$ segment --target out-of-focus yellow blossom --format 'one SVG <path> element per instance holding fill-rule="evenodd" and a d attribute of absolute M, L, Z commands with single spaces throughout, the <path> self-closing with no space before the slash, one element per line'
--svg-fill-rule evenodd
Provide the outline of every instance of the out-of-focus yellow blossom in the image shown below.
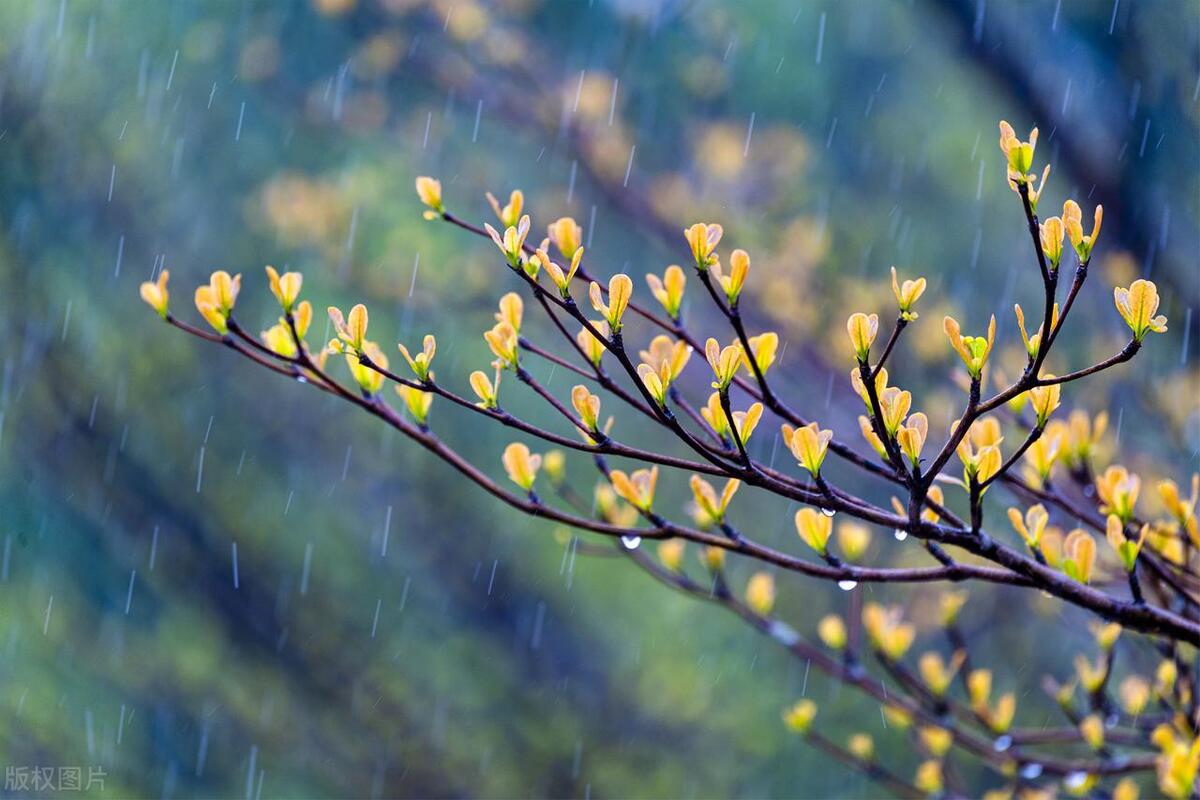
<path fill-rule="evenodd" d="M 551 280 L 559 291 L 564 300 L 570 296 L 570 284 L 579 268 L 585 248 L 580 247 L 576 249 L 570 260 L 570 265 L 568 271 L 564 272 L 562 268 L 550 258 L 544 249 L 538 249 L 534 254 L 540 266 L 550 275 Z"/>
<path fill-rule="evenodd" d="M 548 236 L 558 249 L 565 259 L 571 259 L 575 256 L 577 251 L 582 247 L 582 238 L 583 232 L 581 227 L 572 217 L 562 217 L 548 226 Z"/>
<path fill-rule="evenodd" d="M 724 567 L 726 550 L 722 548 L 708 545 L 700 555 L 707 568 L 711 571 L 715 572 L 720 570 Z"/>
<path fill-rule="evenodd" d="M 1103 747 L 1105 738 L 1104 735 L 1104 724 L 1098 714 L 1091 714 L 1083 719 L 1079 724 L 1079 730 L 1085 742 L 1094 749 L 1098 750 Z"/>
<path fill-rule="evenodd" d="M 594 492 L 594 500 L 595 506 L 601 518 L 615 525 L 628 528 L 636 525 L 640 515 L 637 509 L 621 501 L 609 483 L 605 481 L 599 481 L 596 486 Z"/>
<path fill-rule="evenodd" d="M 1122 631 L 1121 624 L 1114 622 L 1105 624 L 1098 622 L 1090 622 L 1089 628 L 1097 644 L 1101 650 L 1105 652 L 1110 651 L 1115 644 Z"/>
<path fill-rule="evenodd" d="M 405 385 L 396 385 L 396 391 L 404 402 L 413 418 L 422 426 L 427 425 L 428 416 L 433 400 L 433 393 L 424 391 Z"/>
<path fill-rule="evenodd" d="M 939 758 L 948 752 L 953 742 L 953 734 L 947 729 L 940 726 L 930 725 L 919 728 L 919 735 L 922 746 L 932 755 Z"/>
<path fill-rule="evenodd" d="M 348 346 L 352 351 L 362 351 L 368 324 L 368 313 L 366 307 L 361 304 L 356 304 L 350 311 L 347 317 L 343 318 L 342 312 L 338 308 L 330 306 L 327 310 L 328 315 L 337 335 L 338 339 L 330 343 L 330 348 L 336 352 L 342 352 L 344 348 L 335 345 L 336 341 Z"/>
<path fill-rule="evenodd" d="M 888 727 L 897 729 L 900 731 L 906 731 L 912 724 L 913 719 L 911 713 L 907 710 L 899 706 L 887 703 L 882 706 L 882 712 Z"/>
<path fill-rule="evenodd" d="M 871 531 L 866 525 L 853 521 L 846 521 L 840 523 L 837 527 L 836 533 L 839 551 L 847 560 L 856 561 L 862 557 L 870 543 Z"/>
<path fill-rule="evenodd" d="M 1136 566 L 1136 561 L 1150 528 L 1149 524 L 1143 524 L 1136 540 L 1127 537 L 1125 532 L 1126 524 L 1117 514 L 1111 514 L 1107 517 L 1106 532 L 1106 539 L 1114 550 L 1123 566 L 1127 572 L 1133 572 Z"/>
<path fill-rule="evenodd" d="M 1086 411 L 1075 409 L 1068 415 L 1066 434 L 1064 440 L 1063 457 L 1069 467 L 1079 469 L 1087 465 L 1092 457 L 1094 449 L 1107 429 L 1108 419 L 1107 412 L 1102 411 L 1096 414 L 1094 418 L 1090 418 Z"/>
<path fill-rule="evenodd" d="M 526 492 L 531 491 L 542 462 L 542 455 L 532 454 L 528 447 L 523 443 L 515 442 L 509 444 L 502 453 L 502 463 L 511 481 Z"/>
<path fill-rule="evenodd" d="M 493 409 L 497 408 L 498 389 L 500 382 L 501 370 L 497 367 L 494 381 L 490 380 L 485 373 L 479 370 L 473 371 L 469 377 L 470 386 L 480 400 L 476 405 L 485 409 Z"/>
<path fill-rule="evenodd" d="M 727 481 L 723 490 L 719 497 L 712 485 L 698 475 L 692 475 L 689 484 L 696 504 L 713 522 L 718 524 L 724 521 L 725 516 L 728 506 L 741 484 L 739 479 L 731 479 Z"/>
<path fill-rule="evenodd" d="M 610 278 L 608 286 L 608 303 L 605 302 L 600 285 L 593 281 L 589 288 L 589 297 L 595 310 L 603 316 L 613 333 L 619 333 L 621 329 L 621 321 L 630 301 L 633 288 L 632 281 L 627 274 L 619 273 Z"/>
<path fill-rule="evenodd" d="M 671 319 L 678 320 L 686 282 L 686 276 L 682 268 L 677 265 L 670 265 L 666 269 L 662 278 L 653 274 L 647 274 L 646 280 L 652 294 L 664 309 Z"/>
<path fill-rule="evenodd" d="M 517 189 L 511 192 L 509 202 L 502 208 L 496 197 L 490 192 L 486 192 L 486 197 L 500 223 L 506 228 L 516 226 L 521 217 L 524 204 L 524 196 L 521 190 Z"/>
<path fill-rule="evenodd" d="M 1074 529 L 1066 538 L 1063 543 L 1063 552 L 1062 569 L 1067 576 L 1081 583 L 1089 583 L 1096 557 L 1096 547 L 1095 540 L 1085 531 L 1081 529 Z"/>
<path fill-rule="evenodd" d="M 1025 478 L 1036 488 L 1041 488 L 1049 478 L 1059 453 L 1060 445 L 1065 428 L 1065 424 L 1055 432 L 1049 426 L 1041 437 L 1032 444 L 1025 452 L 1024 459 L 1026 465 Z"/>
<path fill-rule="evenodd" d="M 996 322 L 993 314 L 989 323 L 986 339 L 984 337 L 962 336 L 959 324 L 953 317 L 948 316 L 944 317 L 944 331 L 966 366 L 971 377 L 977 380 L 981 377 L 983 369 L 994 346 Z"/>
<path fill-rule="evenodd" d="M 1018 508 L 1010 507 L 1007 512 L 1011 524 L 1020 535 L 1030 549 L 1037 549 L 1049 519 L 1049 515 L 1043 505 L 1037 504 L 1027 509 L 1023 518 Z"/>
<path fill-rule="evenodd" d="M 1158 309 L 1160 301 L 1156 286 L 1153 282 L 1141 279 L 1134 281 L 1128 288 L 1114 287 L 1114 302 L 1119 312 L 1133 333 L 1135 340 L 1141 342 L 1148 332 L 1163 333 L 1167 331 L 1167 318 L 1163 315 L 1154 315 Z"/>
<path fill-rule="evenodd" d="M 1063 214 L 1063 222 L 1067 236 L 1071 242 L 1081 263 L 1085 263 L 1089 260 L 1100 230 L 1103 216 L 1103 209 L 1102 205 L 1097 205 L 1094 212 L 1093 229 L 1090 235 L 1084 235 L 1082 225 L 1082 211 L 1075 201 L 1069 199 L 1064 203 Z"/>
<path fill-rule="evenodd" d="M 599 367 L 606 348 L 603 342 L 598 339 L 585 325 L 576 336 L 576 341 L 583 353 L 595 367 Z M 592 327 L 602 336 L 609 337 L 610 333 L 608 323 L 603 320 L 591 320 Z"/>
<path fill-rule="evenodd" d="M 1140 791 L 1135 781 L 1131 778 L 1127 776 L 1118 781 L 1114 788 L 1112 795 L 1112 800 L 1139 800 Z"/>
<path fill-rule="evenodd" d="M 759 571 L 752 575 L 747 584 L 745 592 L 745 599 L 748 606 L 759 616 L 765 616 L 770 613 L 774 606 L 775 600 L 775 584 L 772 575 L 764 571 Z"/>
<path fill-rule="evenodd" d="M 1159 787 L 1166 795 L 1174 800 L 1191 797 L 1195 786 L 1197 773 L 1200 768 L 1200 735 L 1188 745 L 1182 742 L 1176 743 L 1168 750 L 1164 750 L 1157 763 L 1157 775 Z"/>
<path fill-rule="evenodd" d="M 543 456 L 542 471 L 545 473 L 552 483 L 556 485 L 561 484 L 565 476 L 565 454 L 560 450 L 549 450 Z"/>
<path fill-rule="evenodd" d="M 498 322 L 493 328 L 483 334 L 484 338 L 492 352 L 496 357 L 495 366 L 504 367 L 516 368 L 519 363 L 519 354 L 518 335 L 508 322 Z"/>
<path fill-rule="evenodd" d="M 1038 427 L 1044 427 L 1050 416 L 1060 406 L 1061 384 L 1054 383 L 1035 387 L 1029 391 L 1032 407 L 1036 415 Z M 1047 375 L 1046 378 L 1053 378 L 1053 375 Z"/>
<path fill-rule="evenodd" d="M 795 525 L 799 536 L 812 549 L 822 556 L 827 555 L 827 544 L 832 532 L 832 518 L 809 507 L 804 507 L 797 511 L 794 518 Z"/>
<path fill-rule="evenodd" d="M 1028 174 L 1031 169 L 1038 136 L 1038 130 L 1035 126 L 1030 133 L 1028 141 L 1020 141 L 1011 125 L 1006 121 L 1001 121 L 999 125 L 1000 133 L 999 145 L 1007 160 L 1008 176 L 1011 185 L 1015 188 L 1016 184 L 1029 182 Z"/>
<path fill-rule="evenodd" d="M 985 720 L 994 733 L 1002 733 L 1007 731 L 1015 714 L 1016 704 L 1015 694 L 1010 692 L 1001 695 L 993 705 L 990 701 L 992 686 L 992 675 L 989 669 L 976 669 L 967 676 L 967 685 L 970 704 L 973 711 L 980 717 Z"/>
<path fill-rule="evenodd" d="M 1106 660 L 1103 656 L 1098 657 L 1094 664 L 1081 654 L 1075 656 L 1074 663 L 1078 679 L 1085 692 L 1090 694 L 1096 692 L 1103 684 L 1107 677 L 1108 667 Z"/>
<path fill-rule="evenodd" d="M 830 442 L 834 436 L 832 430 L 821 430 L 815 421 L 805 426 L 795 429 L 785 423 L 781 427 L 783 441 L 803 468 L 809 471 L 814 477 L 818 476 Z"/>
<path fill-rule="evenodd" d="M 719 260 L 714 260 L 710 267 L 711 274 L 723 291 L 731 308 L 736 306 L 749 271 L 750 265 L 750 259 L 745 250 L 735 249 L 730 256 L 730 275 L 724 275 Z"/>
<path fill-rule="evenodd" d="M 921 453 L 928 434 L 928 421 L 925 413 L 917 412 L 908 417 L 904 423 L 896 432 L 896 440 L 901 450 L 910 460 L 914 468 L 919 467 Z"/>
<path fill-rule="evenodd" d="M 1197 517 L 1196 512 L 1197 504 L 1200 499 L 1200 473 L 1194 473 L 1191 482 L 1191 495 L 1187 498 L 1181 498 L 1177 484 L 1171 480 L 1161 480 L 1157 486 L 1159 495 L 1165 507 L 1182 529 L 1192 540 L 1196 546 L 1200 548 L 1200 533 L 1197 528 Z"/>
<path fill-rule="evenodd" d="M 439 180 L 426 176 L 416 177 L 415 186 L 419 200 L 429 208 L 423 214 L 425 219 L 430 220 L 438 218 L 445 213 L 441 184 Z"/>
<path fill-rule="evenodd" d="M 387 358 L 376 343 L 366 340 L 359 351 L 345 353 L 346 359 L 353 377 L 363 391 L 369 394 L 377 393 L 383 386 L 385 378 L 380 372 L 366 365 L 359 357 L 359 352 L 372 364 L 382 369 L 387 369 L 389 363 Z"/>
<path fill-rule="evenodd" d="M 1122 708 L 1128 715 L 1137 717 L 1144 711 L 1151 697 L 1150 685 L 1145 679 L 1137 675 L 1128 675 L 1120 684 L 1118 688 L 1118 695 Z"/>
<path fill-rule="evenodd" d="M 959 591 L 943 591 L 939 597 L 940 624 L 944 627 L 949 627 L 955 623 L 960 612 L 967 602 L 969 595 L 966 590 Z"/>
<path fill-rule="evenodd" d="M 898 280 L 896 268 L 891 266 L 892 289 L 900 310 L 900 317 L 908 322 L 917 319 L 919 315 L 911 309 L 925 291 L 928 281 L 923 277 L 919 277 L 915 280 L 906 280 L 901 284 Z"/>
<path fill-rule="evenodd" d="M 848 635 L 846 627 L 841 617 L 835 614 L 828 614 L 820 620 L 817 627 L 818 636 L 826 646 L 835 651 L 840 651 L 845 648 L 848 640 Z"/>
<path fill-rule="evenodd" d="M 285 314 L 291 311 L 301 290 L 303 279 L 302 273 L 296 272 L 286 272 L 281 277 L 272 266 L 266 266 L 265 268 L 269 281 L 270 290 L 280 304 Z"/>
<path fill-rule="evenodd" d="M 922 654 L 918 661 L 918 670 L 922 679 L 932 694 L 938 697 L 943 696 L 950 686 L 955 676 L 967 657 L 965 651 L 959 650 L 952 655 L 949 665 L 945 662 L 940 654 L 932 651 Z"/>
<path fill-rule="evenodd" d="M 858 759 L 862 761 L 871 761 L 874 754 L 874 742 L 870 735 L 863 733 L 857 733 L 850 736 L 847 742 L 847 750 Z"/>
<path fill-rule="evenodd" d="M 911 624 L 902 622 L 902 610 L 898 605 L 886 609 L 873 601 L 865 606 L 862 613 L 863 626 L 875 648 L 891 660 L 899 660 L 912 644 L 915 638 L 915 629 Z"/>
<path fill-rule="evenodd" d="M 1101 511 L 1106 514 L 1114 514 L 1124 523 L 1131 522 L 1140 492 L 1140 477 L 1129 472 L 1122 465 L 1111 465 L 1099 476 L 1095 479 L 1095 487 L 1101 503 Z"/>
<path fill-rule="evenodd" d="M 1025 348 L 1027 353 L 1031 359 L 1035 357 L 1039 351 L 1044 332 L 1044 323 L 1039 325 L 1038 329 L 1033 335 L 1029 335 L 1026 328 L 1024 312 L 1020 304 L 1014 304 L 1014 311 Z M 1052 331 L 1057 324 L 1059 316 L 1059 307 L 1057 303 L 1052 306 L 1051 325 Z"/>
<path fill-rule="evenodd" d="M 658 556 L 660 561 L 666 569 L 672 572 L 678 572 L 681 568 L 686 547 L 686 542 L 682 539 L 670 539 L 659 543 L 657 550 Z"/>
<path fill-rule="evenodd" d="M 879 322 L 877 314 L 867 314 L 860 312 L 854 312 L 847 320 L 846 327 L 856 358 L 861 364 L 868 361 L 870 348 L 878 334 Z"/>
<path fill-rule="evenodd" d="M 659 468 L 655 467 L 639 469 L 628 475 L 624 472 L 619 470 L 612 470 L 609 475 L 613 488 L 620 497 L 643 512 L 649 512 L 652 508 Z"/>
<path fill-rule="evenodd" d="M 775 361 L 780 337 L 775 332 L 765 332 L 753 337 L 749 337 L 750 353 L 744 355 L 744 364 L 747 371 L 753 376 L 754 370 L 750 357 L 764 376 Z"/>
<path fill-rule="evenodd" d="M 424 381 L 429 380 L 431 363 L 436 351 L 436 338 L 428 333 L 423 340 L 423 350 L 414 357 L 402 343 L 397 345 L 402 355 L 418 379 Z"/>
<path fill-rule="evenodd" d="M 168 318 L 169 296 L 167 286 L 170 272 L 163 268 L 154 282 L 143 282 L 139 288 L 141 299 L 157 312 L 164 319 Z"/>
<path fill-rule="evenodd" d="M 485 229 L 493 241 L 504 256 L 511 267 L 516 268 L 520 265 L 524 246 L 531 225 L 530 216 L 526 215 L 521 217 L 516 226 L 508 226 L 502 236 L 489 222 L 484 224 Z"/>
<path fill-rule="evenodd" d="M 228 318 L 234 307 L 240 288 L 240 274 L 233 278 L 222 269 L 211 273 L 209 284 L 197 287 L 194 294 L 194 302 L 198 311 L 219 334 L 224 335 L 228 329 Z"/>
<path fill-rule="evenodd" d="M 684 230 L 684 235 L 689 245 L 698 270 L 706 271 L 713 260 L 713 253 L 723 234 L 723 227 L 718 224 L 697 223 Z"/>
<path fill-rule="evenodd" d="M 599 396 L 591 393 L 587 387 L 581 384 L 573 387 L 571 394 L 572 404 L 586 428 L 594 433 L 598 430 L 601 401 Z"/>
<path fill-rule="evenodd" d="M 914 786 L 920 791 L 931 796 L 941 794 L 944 786 L 941 761 L 935 760 L 926 760 L 919 765 L 914 776 Z"/>
<path fill-rule="evenodd" d="M 739 342 L 721 348 L 716 339 L 710 337 L 706 342 L 705 351 L 706 357 L 714 373 L 715 379 L 711 386 L 719 391 L 725 391 L 733 380 L 745 354 Z"/>
<path fill-rule="evenodd" d="M 1049 265 L 1051 271 L 1058 270 L 1063 251 L 1064 231 L 1063 221 L 1058 217 L 1050 217 L 1039 225 L 1039 232 L 1041 249 Z"/>
<path fill-rule="evenodd" d="M 1178 668 L 1174 661 L 1170 659 L 1163 659 L 1159 664 L 1156 670 L 1155 691 L 1158 697 L 1165 698 L 1169 696 L 1173 690 L 1178 676 Z"/>
<path fill-rule="evenodd" d="M 807 733 L 818 711 L 817 705 L 811 700 L 803 699 L 784 711 L 783 716 L 784 722 L 790 730 L 802 734 Z"/>

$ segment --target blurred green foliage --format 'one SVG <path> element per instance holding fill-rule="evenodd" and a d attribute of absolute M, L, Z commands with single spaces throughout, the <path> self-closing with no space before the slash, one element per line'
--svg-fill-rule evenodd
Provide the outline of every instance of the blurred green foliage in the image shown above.
<path fill-rule="evenodd" d="M 1016 338 L 1008 306 L 1037 296 L 1019 214 L 995 148 L 997 119 L 1041 127 L 1055 166 L 1048 197 L 1105 203 L 1104 259 L 1067 346 L 1077 365 L 1111 351 L 1121 332 L 1110 285 L 1144 273 L 1160 281 L 1173 331 L 1134 364 L 1065 403 L 1109 408 L 1134 466 L 1139 451 L 1194 464 L 1198 435 L 1195 331 L 1197 226 L 1196 28 L 1171 24 L 1186 4 L 982 4 L 927 0 L 910 4 L 530 2 L 116 3 L 16 1 L 0 5 L 0 291 L 5 329 L 0 397 L 0 641 L 0 748 L 6 765 L 103 765 L 106 796 L 779 796 L 872 795 L 873 787 L 784 734 L 778 711 L 802 693 L 818 699 L 829 737 L 872 731 L 883 759 L 906 763 L 873 705 L 808 670 L 723 612 L 668 593 L 618 559 L 572 557 L 550 528 L 501 508 L 390 431 L 233 356 L 165 329 L 137 300 L 136 285 L 165 263 L 176 309 L 188 309 L 191 289 L 217 267 L 245 275 L 239 318 L 265 327 L 274 317 L 261 266 L 300 268 L 315 306 L 369 303 L 373 330 L 411 345 L 427 330 L 439 335 L 438 373 L 456 381 L 488 360 L 480 334 L 508 283 L 487 244 L 422 220 L 411 187 L 418 173 L 442 177 L 451 209 L 483 219 L 483 191 L 526 190 L 536 227 L 568 212 L 585 225 L 592 270 L 642 275 L 683 258 L 682 224 L 711 217 L 756 259 L 748 304 L 755 329 L 777 328 L 789 346 L 778 372 L 801 404 L 853 440 L 842 321 L 847 310 L 888 308 L 887 266 L 931 279 L 921 326 L 896 356 L 922 406 L 944 427 L 957 403 L 938 317 L 952 308 L 974 328 L 995 311 L 1010 351 Z M 979 656 L 1004 656 L 1000 680 L 1022 692 L 1018 720 L 1040 722 L 1037 675 L 1069 670 L 1069 647 L 1044 649 L 1024 613 L 1055 623 L 1060 607 L 990 589 L 975 594 L 966 619 L 987 632 Z M 508 434 L 434 403 L 434 428 L 494 473 Z M 807 634 L 821 614 L 851 601 L 821 584 L 784 580 L 779 604 Z M 785 507 L 739 497 L 740 524 L 794 550 Z M 921 558 L 879 531 L 872 556 L 896 564 Z M 536 417 L 542 408 L 507 385 L 509 409 Z M 918 620 L 936 589 L 903 594 Z M 683 480 L 662 487 L 670 508 L 685 501 Z M 538 376 L 565 394 L 568 380 L 537 364 Z M 587 462 L 569 459 L 585 493 Z M 687 312 L 703 326 L 706 312 L 693 297 Z M 1088 639 L 1080 623 L 1064 644 Z"/>

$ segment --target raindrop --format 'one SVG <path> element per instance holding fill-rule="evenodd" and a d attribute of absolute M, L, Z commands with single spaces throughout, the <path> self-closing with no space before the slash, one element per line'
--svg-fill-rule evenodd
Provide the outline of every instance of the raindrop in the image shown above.
<path fill-rule="evenodd" d="M 1076 771 L 1068 774 L 1064 780 L 1064 784 L 1070 789 L 1077 789 L 1083 787 L 1088 778 L 1088 774 L 1083 771 Z"/>
<path fill-rule="evenodd" d="M 908 532 L 902 529 L 898 528 L 894 530 L 894 538 L 898 541 L 905 541 L 908 536 Z"/>
<path fill-rule="evenodd" d="M 840 589 L 844 591 L 850 591 L 854 589 L 858 584 L 858 582 L 853 580 L 841 580 L 837 584 Z"/>
<path fill-rule="evenodd" d="M 1012 746 L 1012 737 L 1008 735 L 1002 735 L 993 741 L 993 749 L 997 752 L 1005 752 Z"/>
<path fill-rule="evenodd" d="M 828 517 L 833 517 L 836 513 L 836 511 L 831 509 L 821 508 L 821 513 Z"/>
<path fill-rule="evenodd" d="M 624 547 L 629 550 L 634 550 L 638 548 L 641 542 L 641 536 L 621 536 L 621 542 Z"/>
<path fill-rule="evenodd" d="M 1020 776 L 1025 779 L 1030 780 L 1035 779 L 1042 774 L 1043 768 L 1041 764 L 1034 762 L 1030 762 L 1023 765 L 1020 770 Z"/>

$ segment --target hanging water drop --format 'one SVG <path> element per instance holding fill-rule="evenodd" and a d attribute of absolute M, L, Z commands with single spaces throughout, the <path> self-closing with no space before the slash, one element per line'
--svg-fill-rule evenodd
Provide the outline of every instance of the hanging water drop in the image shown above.
<path fill-rule="evenodd" d="M 1042 774 L 1043 768 L 1041 764 L 1034 762 L 1029 762 L 1022 766 L 1020 770 L 1020 774 L 1022 778 L 1029 780 L 1035 779 Z"/>
<path fill-rule="evenodd" d="M 837 585 L 840 589 L 844 591 L 850 591 L 854 589 L 858 584 L 858 582 L 854 580 L 840 580 Z"/>
<path fill-rule="evenodd" d="M 1009 735 L 1003 735 L 996 738 L 993 743 L 993 749 L 997 752 L 1005 752 L 1012 746 L 1012 737 Z"/>
<path fill-rule="evenodd" d="M 908 532 L 902 529 L 898 528 L 894 532 L 894 538 L 898 541 L 905 541 L 908 536 Z"/>
<path fill-rule="evenodd" d="M 634 535 L 621 536 L 621 544 L 628 550 L 634 550 L 638 548 L 641 542 L 641 537 Z"/>
<path fill-rule="evenodd" d="M 828 517 L 833 517 L 836 512 L 832 509 L 821 508 L 821 513 Z"/>

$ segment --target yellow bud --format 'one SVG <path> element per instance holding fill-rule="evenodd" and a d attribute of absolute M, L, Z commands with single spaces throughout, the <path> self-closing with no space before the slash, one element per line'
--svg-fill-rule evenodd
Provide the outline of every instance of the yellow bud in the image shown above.
<path fill-rule="evenodd" d="M 857 311 L 848 318 L 846 326 L 856 357 L 860 363 L 867 363 L 870 348 L 878 333 L 879 323 L 877 314 L 868 315 Z"/>
<path fill-rule="evenodd" d="M 162 317 L 166 319 L 168 315 L 169 295 L 167 284 L 169 277 L 169 270 L 162 269 L 155 282 L 143 282 L 140 286 L 140 297 Z"/>
<path fill-rule="evenodd" d="M 832 530 L 832 518 L 809 507 L 804 507 L 797 511 L 794 519 L 797 531 L 801 539 L 810 547 L 819 554 L 823 556 L 827 554 L 827 543 Z"/>
<path fill-rule="evenodd" d="M 775 600 L 775 586 L 773 577 L 768 572 L 760 571 L 751 576 L 745 591 L 745 599 L 748 606 L 759 616 L 765 616 L 770 613 L 774 606 Z"/>
<path fill-rule="evenodd" d="M 672 572 L 678 572 L 681 567 L 686 546 L 685 540 L 681 539 L 671 539 L 661 542 L 658 546 L 658 554 L 660 561 L 665 568 Z"/>
<path fill-rule="evenodd" d="M 1156 285 L 1150 281 L 1140 279 L 1135 281 L 1127 288 L 1114 288 L 1114 302 L 1119 312 L 1132 331 L 1135 339 L 1140 342 L 1148 332 L 1164 333 L 1167 329 L 1167 318 L 1162 315 L 1154 316 L 1160 302 Z"/>
<path fill-rule="evenodd" d="M 442 196 L 442 189 L 440 181 L 427 176 L 419 176 L 414 183 L 419 200 L 439 215 L 444 212 Z"/>
<path fill-rule="evenodd" d="M 528 447 L 521 443 L 511 443 L 505 449 L 502 456 L 502 463 L 511 481 L 526 492 L 531 491 L 541 464 L 542 457 L 531 453 Z"/>
<path fill-rule="evenodd" d="M 582 228 L 570 217 L 563 217 L 548 225 L 548 236 L 566 259 L 571 259 L 580 248 L 582 241 Z"/>
<path fill-rule="evenodd" d="M 817 705 L 809 699 L 804 699 L 785 710 L 783 715 L 785 723 L 790 730 L 801 734 L 807 733 L 817 713 Z"/>
<path fill-rule="evenodd" d="M 841 617 L 835 614 L 831 614 L 822 618 L 818 624 L 817 631 L 823 643 L 832 650 L 839 651 L 846 646 L 848 638 L 847 629 Z"/>
<path fill-rule="evenodd" d="M 268 276 L 270 289 L 285 312 L 290 312 L 297 299 L 301 289 L 303 278 L 302 274 L 298 272 L 287 272 L 280 276 L 273 267 L 267 266 L 265 270 Z"/>

